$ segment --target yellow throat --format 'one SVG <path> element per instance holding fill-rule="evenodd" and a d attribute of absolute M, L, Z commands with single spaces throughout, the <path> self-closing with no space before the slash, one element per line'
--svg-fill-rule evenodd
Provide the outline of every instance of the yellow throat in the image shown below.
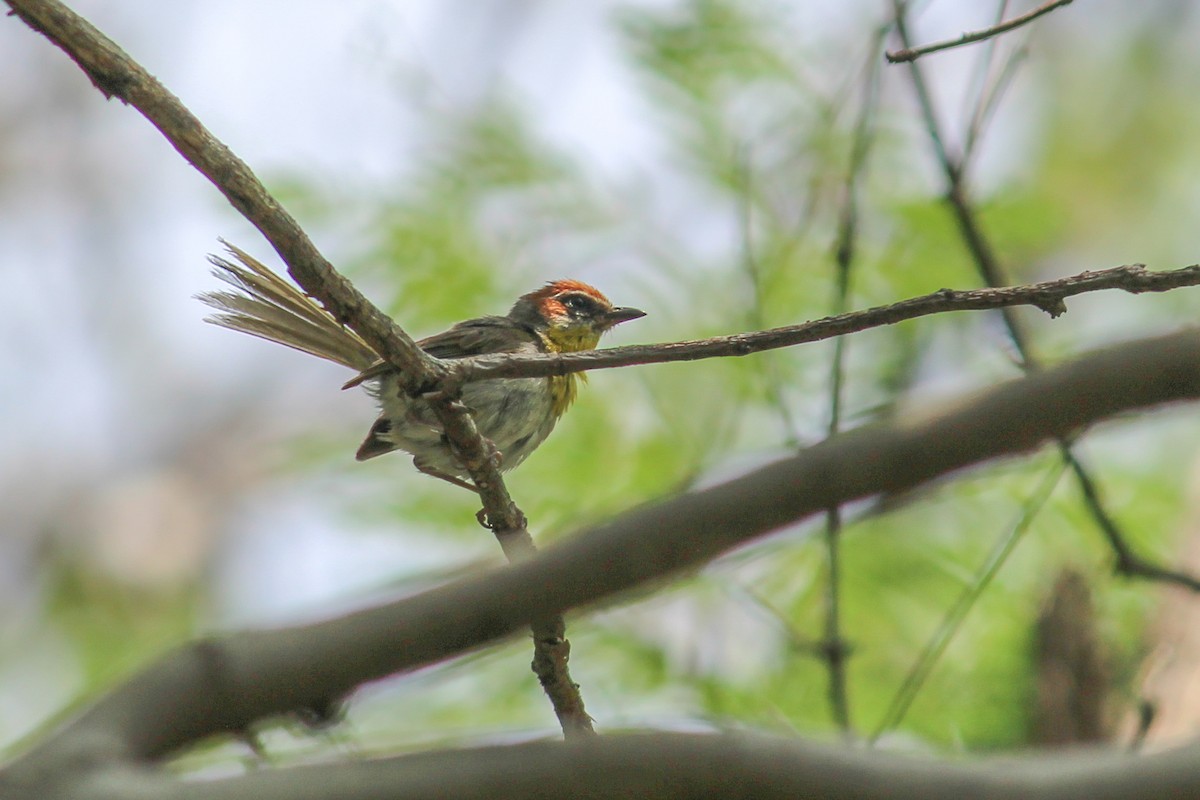
<path fill-rule="evenodd" d="M 552 328 L 541 334 L 541 338 L 548 352 L 567 353 L 593 349 L 597 346 L 600 336 L 598 332 L 587 328 L 571 327 L 562 329 Z M 563 376 L 552 376 L 548 378 L 552 399 L 552 411 L 556 418 L 561 416 L 576 398 L 579 384 L 588 381 L 585 373 L 571 373 Z"/>

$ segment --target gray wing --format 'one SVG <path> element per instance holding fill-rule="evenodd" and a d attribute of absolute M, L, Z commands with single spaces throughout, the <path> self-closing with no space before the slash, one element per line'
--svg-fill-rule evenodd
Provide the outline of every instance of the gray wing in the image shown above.
<path fill-rule="evenodd" d="M 488 316 L 458 323 L 446 331 L 419 341 L 418 345 L 429 354 L 441 359 L 450 359 L 495 353 L 514 352 L 536 352 L 541 350 L 540 340 L 532 330 L 506 317 L 498 316 Z"/>
<path fill-rule="evenodd" d="M 442 359 L 452 359 L 496 353 L 535 353 L 544 351 L 540 338 L 529 328 L 506 317 L 498 316 L 489 316 L 459 322 L 446 331 L 418 341 L 417 345 L 434 357 Z M 378 361 L 345 384 L 342 389 L 351 388 L 387 373 L 393 368 L 385 362 Z"/>

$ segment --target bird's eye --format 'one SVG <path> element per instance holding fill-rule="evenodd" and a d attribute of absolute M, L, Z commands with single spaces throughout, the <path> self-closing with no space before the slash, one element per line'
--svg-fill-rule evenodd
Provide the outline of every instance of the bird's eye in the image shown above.
<path fill-rule="evenodd" d="M 594 307 L 594 303 L 591 299 L 579 294 L 568 294 L 559 300 L 566 309 L 576 314 L 591 311 Z"/>

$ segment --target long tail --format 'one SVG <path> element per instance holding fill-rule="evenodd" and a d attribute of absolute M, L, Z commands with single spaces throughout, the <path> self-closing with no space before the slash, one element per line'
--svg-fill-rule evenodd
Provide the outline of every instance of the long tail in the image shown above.
<path fill-rule="evenodd" d="M 234 287 L 235 291 L 204 292 L 197 298 L 220 312 L 205 318 L 208 322 L 275 342 L 334 362 L 362 372 L 378 362 L 380 358 L 363 340 L 340 324 L 325 310 L 303 293 L 242 250 L 222 240 L 229 252 L 240 264 L 212 255 L 208 256 L 217 277 Z"/>

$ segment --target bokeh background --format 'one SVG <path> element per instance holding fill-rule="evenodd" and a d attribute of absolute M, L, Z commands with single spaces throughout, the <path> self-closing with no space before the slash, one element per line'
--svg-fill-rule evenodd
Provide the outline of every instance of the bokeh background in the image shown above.
<path fill-rule="evenodd" d="M 415 335 L 434 333 L 458 318 L 505 311 L 515 296 L 555 277 L 579 277 L 650 316 L 618 330 L 609 344 L 678 340 L 805 321 L 836 308 L 835 248 L 855 138 L 869 133 L 870 155 L 857 177 L 858 221 L 849 305 L 856 309 L 979 281 L 942 199 L 944 184 L 905 67 L 882 65 L 880 46 L 892 5 L 876 0 L 592 0 L 350 0 L 346 2 L 79 0 L 74 7 L 155 74 L 262 176 L 332 260 Z M 417 590 L 503 560 L 463 492 L 417 475 L 403 456 L 356 464 L 351 454 L 375 415 L 368 397 L 337 388 L 349 376 L 334 365 L 204 324 L 195 293 L 218 288 L 204 261 L 224 237 L 276 265 L 263 241 L 135 111 L 105 100 L 63 54 L 10 16 L 0 24 L 0 508 L 0 747 L 12 748 L 175 644 L 201 633 L 316 619 Z M 847 509 L 840 600 L 853 730 L 900 748 L 986 750 L 1045 742 L 1046 620 L 1063 607 L 1085 641 L 1101 738 L 1128 741 L 1147 700 L 1159 710 L 1149 734 L 1162 741 L 1194 728 L 1188 625 L 1196 602 L 1177 592 L 1111 576 L 1112 559 L 1053 451 L 961 475 L 915 497 Z M 997 43 L 932 56 L 921 63 L 953 149 L 971 148 L 969 179 L 982 223 L 1015 283 L 1135 262 L 1165 269 L 1194 262 L 1200 249 L 1199 16 L 1191 3 L 1095 1 L 1070 5 Z M 827 559 L 819 520 L 747 547 L 694 574 L 570 619 L 574 672 L 600 728 L 733 726 L 835 736 L 819 642 L 826 612 Z M 633 505 L 721 479 L 827 435 L 833 345 L 823 343 L 741 359 L 604 371 L 510 486 L 542 543 Z M 528 668 L 529 643 L 520 640 L 360 691 L 332 737 L 285 729 L 266 734 L 271 752 L 302 757 L 334 746 L 386 752 L 450 742 L 554 735 L 554 718 Z M 1019 374 L 1003 326 L 990 314 L 939 316 L 855 336 L 846 343 L 843 427 L 928 411 L 960 394 Z M 1196 412 L 1187 407 L 1104 426 L 1079 444 L 1112 512 L 1142 553 L 1182 565 L 1196 546 Z M 1195 289 L 1166 294 L 1081 296 L 1060 320 L 1021 311 L 1045 360 L 1193 323 Z M 914 5 L 913 37 L 924 42 L 983 27 L 1033 4 L 934 0 Z M 905 676 L 940 641 L 943 647 L 903 704 Z M 237 763 L 230 745 L 193 756 L 199 766 Z M 944 621 L 965 592 L 979 595 L 953 630 Z"/>

